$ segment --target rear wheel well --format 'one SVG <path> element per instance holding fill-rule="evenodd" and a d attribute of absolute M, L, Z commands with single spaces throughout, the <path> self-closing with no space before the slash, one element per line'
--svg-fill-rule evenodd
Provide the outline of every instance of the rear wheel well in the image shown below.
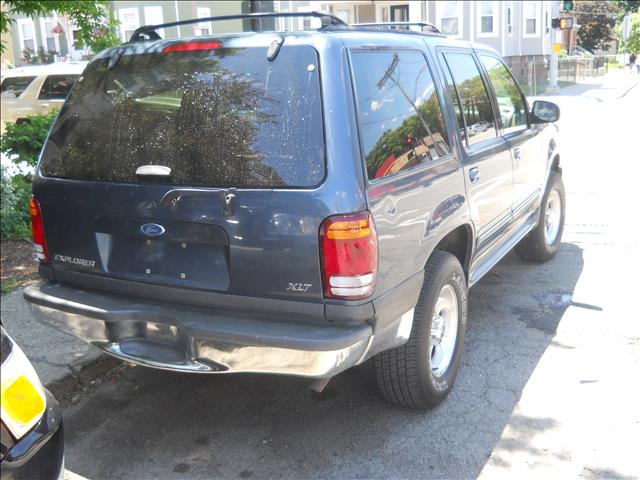
<path fill-rule="evenodd" d="M 554 171 L 559 172 L 557 173 L 562 174 L 562 171 L 560 167 L 560 156 L 558 155 L 556 155 L 553 159 L 552 161 L 551 170 Z"/>
<path fill-rule="evenodd" d="M 471 237 L 470 227 L 466 225 L 462 225 L 451 231 L 438 243 L 434 249 L 434 251 L 445 251 L 450 253 L 456 257 L 460 262 L 466 275 L 468 275 L 468 270 L 471 251 Z"/>

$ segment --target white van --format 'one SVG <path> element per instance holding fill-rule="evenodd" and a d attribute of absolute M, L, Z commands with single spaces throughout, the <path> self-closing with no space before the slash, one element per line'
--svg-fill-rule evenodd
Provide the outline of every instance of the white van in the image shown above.
<path fill-rule="evenodd" d="M 87 62 L 66 62 L 46 65 L 20 67 L 2 72 L 2 78 L 0 86 L 0 95 L 2 126 L 3 134 L 5 122 L 14 122 L 20 119 L 35 115 L 47 113 L 56 108 L 61 107 L 73 85 L 85 69 Z"/>

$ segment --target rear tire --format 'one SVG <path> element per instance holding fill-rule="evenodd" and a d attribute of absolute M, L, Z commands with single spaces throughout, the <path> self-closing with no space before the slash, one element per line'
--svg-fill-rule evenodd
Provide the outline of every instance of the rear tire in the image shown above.
<path fill-rule="evenodd" d="M 557 172 L 553 171 L 549 179 L 548 186 L 542 199 L 538 224 L 515 248 L 516 253 L 525 261 L 543 263 L 553 258 L 559 249 L 564 227 L 566 202 L 564 186 L 561 175 Z"/>
<path fill-rule="evenodd" d="M 467 289 L 464 272 L 457 258 L 448 252 L 436 251 L 429 260 L 425 269 L 424 281 L 418 302 L 415 308 L 412 329 L 409 340 L 403 346 L 378 354 L 374 359 L 374 364 L 378 386 L 386 399 L 393 403 L 410 408 L 425 409 L 434 407 L 441 403 L 452 389 L 459 367 L 463 346 L 467 315 Z"/>

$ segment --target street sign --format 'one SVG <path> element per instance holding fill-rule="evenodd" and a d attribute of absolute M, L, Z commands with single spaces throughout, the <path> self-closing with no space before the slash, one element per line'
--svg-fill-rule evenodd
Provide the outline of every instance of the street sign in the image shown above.
<path fill-rule="evenodd" d="M 629 15 L 625 15 L 623 23 L 623 37 L 626 41 L 630 35 L 631 25 L 630 19 Z"/>

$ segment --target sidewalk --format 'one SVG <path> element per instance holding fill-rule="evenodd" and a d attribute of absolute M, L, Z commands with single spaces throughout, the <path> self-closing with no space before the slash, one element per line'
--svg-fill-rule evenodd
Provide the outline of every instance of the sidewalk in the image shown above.
<path fill-rule="evenodd" d="M 579 97 L 592 99 L 599 102 L 621 98 L 627 94 L 629 90 L 640 84 L 640 75 L 632 74 L 627 70 L 623 69 L 615 69 L 610 71 L 606 74 L 598 77 L 593 77 L 586 79 L 582 82 L 561 88 L 557 93 L 547 94 L 541 94 L 529 98 L 546 98 L 551 100 L 555 97 L 565 98 L 566 97 Z"/>
<path fill-rule="evenodd" d="M 640 435 L 640 392 L 637 373 L 640 369 L 640 326 L 637 321 L 636 284 L 632 279 L 640 267 L 637 227 L 625 206 L 634 204 L 637 188 L 633 170 L 637 156 L 632 153 L 638 133 L 636 116 L 640 108 L 640 77 L 631 77 L 627 72 L 613 71 L 592 84 L 572 86 L 549 98 L 561 106 L 561 163 L 567 196 L 567 213 L 563 242 L 581 248 L 584 267 L 572 293 L 571 302 L 561 319 L 554 337 L 527 383 L 507 425 L 480 475 L 480 479 L 595 478 L 627 479 L 640 478 L 640 458 L 637 454 L 637 439 Z"/>

